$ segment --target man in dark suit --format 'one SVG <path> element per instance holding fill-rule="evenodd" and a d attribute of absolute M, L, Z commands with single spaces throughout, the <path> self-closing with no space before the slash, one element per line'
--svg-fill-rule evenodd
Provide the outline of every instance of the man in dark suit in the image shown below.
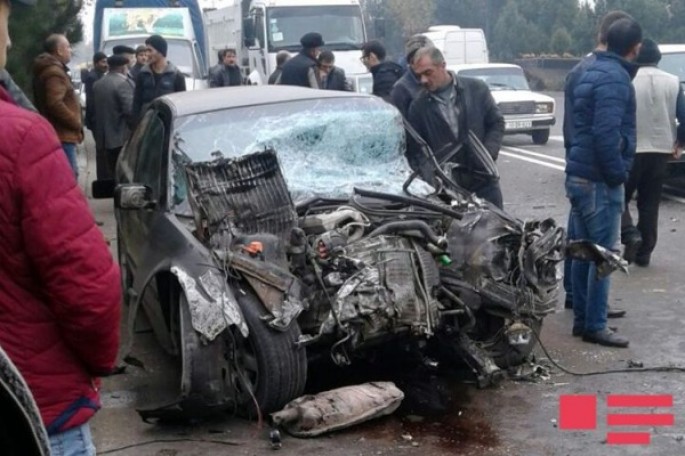
<path fill-rule="evenodd" d="M 128 67 L 129 59 L 122 55 L 113 55 L 107 59 L 110 71 L 107 75 L 96 83 L 94 87 L 94 92 L 96 107 L 96 124 L 95 138 L 104 146 L 109 171 L 112 177 L 119 154 L 130 133 L 133 122 L 132 110 L 134 90 L 134 84 L 128 76 Z"/>
<path fill-rule="evenodd" d="M 326 50 L 321 52 L 318 58 L 318 62 L 319 78 L 321 82 L 321 88 L 325 90 L 352 91 L 347 81 L 346 75 L 343 69 L 335 66 L 335 58 L 333 52 Z"/>

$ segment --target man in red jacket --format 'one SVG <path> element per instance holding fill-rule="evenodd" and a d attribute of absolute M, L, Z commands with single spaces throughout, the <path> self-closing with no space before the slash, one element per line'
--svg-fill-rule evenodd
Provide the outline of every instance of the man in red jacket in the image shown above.
<path fill-rule="evenodd" d="M 26 380 L 36 400 L 49 435 L 53 456 L 95 455 L 88 422 L 99 407 L 98 377 L 110 373 L 115 362 L 119 339 L 120 299 L 119 271 L 73 177 L 56 133 L 47 121 L 38 115 L 16 106 L 6 91 L 0 88 L 0 259 L 0 343 Z M 5 67 L 7 49 L 10 43 L 7 29 L 10 11 L 13 6 L 35 3 L 29 0 L 0 0 L 0 70 Z"/>

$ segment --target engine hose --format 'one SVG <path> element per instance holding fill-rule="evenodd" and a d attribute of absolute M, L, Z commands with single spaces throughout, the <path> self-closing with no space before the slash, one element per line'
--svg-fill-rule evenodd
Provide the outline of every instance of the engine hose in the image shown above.
<path fill-rule="evenodd" d="M 365 197 L 378 199 L 407 204 L 417 206 L 447 215 L 458 220 L 463 219 L 463 214 L 446 207 L 417 198 L 388 194 L 372 191 L 356 188 L 354 188 L 354 192 L 359 195 Z"/>
<path fill-rule="evenodd" d="M 398 232 L 416 230 L 420 232 L 429 242 L 434 244 L 443 249 L 447 247 L 447 239 L 444 237 L 437 236 L 431 228 L 426 222 L 419 220 L 410 220 L 408 221 L 397 221 L 384 224 L 370 233 L 369 237 L 374 237 L 389 233 L 393 234 Z"/>

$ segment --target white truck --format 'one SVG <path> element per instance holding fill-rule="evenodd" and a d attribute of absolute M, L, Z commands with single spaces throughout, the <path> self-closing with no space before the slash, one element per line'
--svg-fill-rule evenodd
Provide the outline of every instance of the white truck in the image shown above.
<path fill-rule="evenodd" d="M 432 40 L 436 48 L 443 52 L 447 65 L 473 64 L 488 63 L 489 59 L 488 49 L 485 35 L 482 29 L 470 28 L 464 28 L 454 25 L 440 25 L 429 27 L 428 31 L 421 34 Z"/>
<path fill-rule="evenodd" d="M 372 77 L 360 61 L 362 44 L 368 39 L 359 0 L 234 0 L 233 4 L 223 8 L 206 12 L 206 24 L 211 58 L 215 59 L 218 51 L 227 48 L 236 48 L 239 60 L 252 84 L 265 84 L 276 67 L 276 54 L 284 49 L 294 55 L 301 49 L 300 38 L 308 32 L 321 32 L 326 44 L 325 48 L 334 52 L 337 66 L 345 71 L 351 85 L 356 91 L 371 93 Z"/>

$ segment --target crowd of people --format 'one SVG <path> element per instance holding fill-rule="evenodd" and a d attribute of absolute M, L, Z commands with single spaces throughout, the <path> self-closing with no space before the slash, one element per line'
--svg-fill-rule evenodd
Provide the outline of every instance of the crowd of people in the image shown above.
<path fill-rule="evenodd" d="M 55 455 L 95 454 L 87 422 L 99 407 L 98 378 L 113 371 L 118 345 L 121 294 L 119 272 L 77 182 L 76 147 L 83 139 L 83 126 L 93 131 L 99 163 L 98 178 L 112 177 L 117 157 L 140 116 L 156 97 L 185 90 L 185 76 L 167 58 L 167 42 L 162 36 L 152 35 L 137 49 L 118 45 L 109 56 L 99 52 L 93 56 L 93 68 L 84 77 L 87 104 L 84 118 L 67 69 L 73 53 L 68 39 L 59 33 L 48 36 L 33 68 L 34 105 L 16 86 L 4 68 L 10 41 L 7 29 L 11 7 L 30 7 L 36 0 L 0 0 L 0 186 L 6 197 L 0 205 L 0 256 L 0 343 L 18 367 L 33 391 Z M 597 48 L 573 69 L 566 80 L 564 134 L 567 159 L 565 188 L 570 204 L 568 238 L 589 240 L 611 250 L 622 238 L 625 260 L 647 267 L 657 241 L 658 210 L 667 159 L 679 156 L 685 141 L 685 102 L 678 78 L 656 68 L 661 56 L 657 43 L 642 37 L 642 27 L 623 11 L 613 11 L 604 17 L 599 27 Z M 388 60 L 384 46 L 376 40 L 363 44 L 361 61 L 373 75 L 373 94 L 396 106 L 404 117 L 409 134 L 407 157 L 412 167 L 423 174 L 426 157 L 420 143 L 430 148 L 439 162 L 457 164 L 455 178 L 467 190 L 501 208 L 503 200 L 497 173 L 493 173 L 504 133 L 504 119 L 485 82 L 448 72 L 443 54 L 423 35 L 409 38 L 405 50 L 406 68 Z M 588 342 L 627 348 L 628 340 L 607 327 L 607 317 L 626 314 L 618 309 L 608 309 L 609 278 L 599 279 L 593 263 L 569 259 L 565 269 L 566 305 L 574 311 L 572 334 Z M 344 91 L 352 90 L 343 69 L 336 66 L 334 53 L 325 49 L 322 34 L 311 32 L 301 37 L 302 50 L 295 57 L 284 51 L 277 54 L 277 66 L 268 83 Z M 238 86 L 247 83 L 237 63 L 236 49 L 225 49 L 218 53 L 219 63 L 210 70 L 210 87 Z M 638 224 L 633 224 L 628 205 L 637 192 Z"/>

